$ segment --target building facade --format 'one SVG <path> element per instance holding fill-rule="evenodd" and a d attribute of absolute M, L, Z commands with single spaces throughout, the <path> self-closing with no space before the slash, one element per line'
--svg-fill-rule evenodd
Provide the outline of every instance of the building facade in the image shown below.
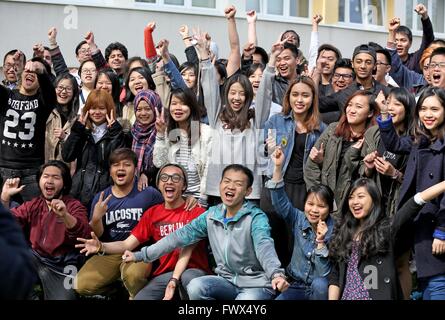
<path fill-rule="evenodd" d="M 414 36 L 413 48 L 418 47 L 421 39 L 420 19 L 414 11 L 416 3 L 423 3 L 429 7 L 429 13 L 433 23 L 436 37 L 444 38 L 444 1 L 440 0 L 248 0 L 118 0 L 40 0 L 32 1 L 12 0 L 0 2 L 0 11 L 3 17 L 0 21 L 0 28 L 4 31 L 0 47 L 0 54 L 4 55 L 9 49 L 18 48 L 25 52 L 29 58 L 32 53 L 32 45 L 39 42 L 47 45 L 47 30 L 54 25 L 58 30 L 58 42 L 69 66 L 77 66 L 74 49 L 88 31 L 93 31 L 98 45 L 103 51 L 110 42 L 117 41 L 126 44 L 130 56 L 144 56 L 143 41 L 143 29 L 148 22 L 156 20 L 157 26 L 154 35 L 155 41 L 164 38 L 170 39 L 170 51 L 176 55 L 181 62 L 185 59 L 184 48 L 178 30 L 181 25 L 186 24 L 192 29 L 199 28 L 208 32 L 219 47 L 220 57 L 227 57 L 229 46 L 227 36 L 227 26 L 223 13 L 224 7 L 233 3 L 237 8 L 237 24 L 242 46 L 247 40 L 247 24 L 245 18 L 245 12 L 253 9 L 258 11 L 257 31 L 258 45 L 268 50 L 284 30 L 295 29 L 301 37 L 301 49 L 306 56 L 308 52 L 311 27 L 311 17 L 317 12 L 325 17 L 320 27 L 320 43 L 330 43 L 338 47 L 345 57 L 350 57 L 355 46 L 365 42 L 372 41 L 385 45 L 387 33 L 387 21 L 396 15 L 402 19 L 402 23 L 412 28 Z"/>

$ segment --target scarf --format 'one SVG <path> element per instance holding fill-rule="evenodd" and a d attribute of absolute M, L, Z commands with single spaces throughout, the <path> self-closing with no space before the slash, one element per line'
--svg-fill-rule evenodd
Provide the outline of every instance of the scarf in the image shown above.
<path fill-rule="evenodd" d="M 132 146 L 132 150 L 136 153 L 138 161 L 137 166 L 137 170 L 138 176 L 145 171 L 153 166 L 153 152 L 156 135 L 156 129 L 155 125 L 156 119 L 156 114 L 155 107 L 160 112 L 162 109 L 162 105 L 160 97 L 155 91 L 149 90 L 143 90 L 137 94 L 134 100 L 134 110 L 135 114 L 140 101 L 145 100 L 150 107 L 154 115 L 153 120 L 147 125 L 143 125 L 136 119 L 131 131 L 133 139 Z"/>

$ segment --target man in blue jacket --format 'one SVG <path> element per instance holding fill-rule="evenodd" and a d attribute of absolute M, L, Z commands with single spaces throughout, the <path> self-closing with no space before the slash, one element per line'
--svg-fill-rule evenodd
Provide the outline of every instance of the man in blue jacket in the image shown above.
<path fill-rule="evenodd" d="M 277 293 L 273 290 L 284 291 L 289 285 L 279 262 L 270 233 L 270 228 L 267 217 L 261 210 L 245 200 L 252 190 L 253 176 L 251 171 L 243 166 L 235 164 L 225 167 L 220 184 L 220 195 L 223 203 L 211 208 L 189 224 L 166 237 L 151 246 L 142 248 L 140 252 L 133 253 L 127 250 L 122 257 L 126 261 L 142 261 L 150 262 L 155 260 L 178 247 L 184 247 L 208 237 L 216 264 L 215 275 L 209 275 L 193 279 L 186 287 L 191 300 L 212 300 L 216 299 L 225 300 L 264 300 L 273 299 Z"/>

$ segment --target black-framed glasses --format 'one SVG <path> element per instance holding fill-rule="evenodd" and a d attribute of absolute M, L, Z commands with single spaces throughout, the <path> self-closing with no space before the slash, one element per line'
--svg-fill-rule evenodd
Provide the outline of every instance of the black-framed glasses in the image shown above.
<path fill-rule="evenodd" d="M 60 85 L 56 87 L 57 92 L 59 92 L 59 93 L 63 91 L 64 89 L 67 93 L 71 93 L 73 90 L 73 88 L 71 87 L 65 87 Z"/>
<path fill-rule="evenodd" d="M 184 178 L 181 175 L 177 174 L 170 175 L 165 173 L 164 173 L 160 175 L 160 180 L 163 182 L 167 182 L 171 177 L 172 182 L 175 183 L 179 183 Z"/>
<path fill-rule="evenodd" d="M 381 61 L 377 61 L 376 64 L 377 66 L 381 65 L 385 65 L 386 66 L 390 64 L 386 63 L 385 63 Z"/>
<path fill-rule="evenodd" d="M 348 80 L 352 78 L 353 77 L 352 74 L 348 74 L 334 73 L 333 76 L 333 78 L 338 79 L 342 77 L 344 80 Z"/>
<path fill-rule="evenodd" d="M 445 69 L 445 62 L 436 63 L 434 62 L 430 62 L 429 65 L 429 69 L 436 69 L 434 68 L 439 67 L 441 69 Z"/>

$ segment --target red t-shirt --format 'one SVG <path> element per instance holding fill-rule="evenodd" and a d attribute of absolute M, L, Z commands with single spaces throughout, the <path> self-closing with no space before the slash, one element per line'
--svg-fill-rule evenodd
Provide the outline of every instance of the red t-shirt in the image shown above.
<path fill-rule="evenodd" d="M 187 224 L 205 211 L 203 208 L 197 207 L 190 211 L 185 210 L 185 204 L 175 209 L 166 209 L 164 204 L 159 204 L 148 209 L 143 215 L 141 219 L 131 233 L 137 238 L 140 243 L 146 242 L 151 238 L 157 242 L 164 237 Z M 200 241 L 193 251 L 192 255 L 186 268 L 197 268 L 210 273 L 210 269 L 208 263 L 208 259 L 205 245 L 205 241 Z M 154 277 L 167 272 L 173 271 L 179 258 L 180 248 L 178 248 L 163 256 L 159 260 L 160 264 L 158 268 L 152 274 Z"/>

